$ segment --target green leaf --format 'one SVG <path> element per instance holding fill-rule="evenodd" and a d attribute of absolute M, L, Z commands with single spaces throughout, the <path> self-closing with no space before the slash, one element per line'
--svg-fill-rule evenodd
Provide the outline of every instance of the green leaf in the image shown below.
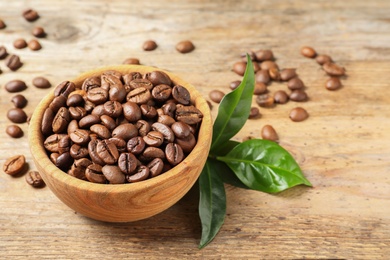
<path fill-rule="evenodd" d="M 219 147 L 218 154 L 215 155 L 219 156 L 223 156 L 230 152 L 231 150 L 239 144 L 240 144 L 240 142 L 231 140 L 228 140 Z"/>
<path fill-rule="evenodd" d="M 221 179 L 223 182 L 236 187 L 245 189 L 249 189 L 234 173 L 226 164 L 226 163 L 219 161 L 211 159 L 208 160 L 212 161 L 211 160 L 216 164 L 216 167 L 218 167 L 218 171 L 214 174 L 218 174 Z"/>
<path fill-rule="evenodd" d="M 217 159 L 226 163 L 233 171 L 240 180 L 251 189 L 272 193 L 276 193 L 297 185 L 303 184 L 308 186 L 312 186 L 310 182 L 303 176 L 299 166 L 291 155 L 283 148 L 276 143 L 271 141 L 258 139 L 253 139 L 244 142 L 238 145 L 225 156 L 217 157 Z"/>
<path fill-rule="evenodd" d="M 201 220 L 202 226 L 202 234 L 200 243 L 199 248 L 205 247 L 208 243 L 212 241 L 220 229 L 223 224 L 226 213 L 226 197 L 224 185 L 218 174 L 214 174 L 220 170 L 214 160 L 208 159 L 206 163 L 199 178 L 199 188 L 200 192 L 199 207 L 199 215 Z"/>
<path fill-rule="evenodd" d="M 247 120 L 249 115 L 251 106 L 254 87 L 254 74 L 253 65 L 247 53 L 247 64 L 245 73 L 241 83 L 238 88 L 228 94 L 226 94 L 220 103 L 217 116 L 213 126 L 212 144 L 210 150 L 211 154 L 217 154 L 221 150 L 221 146 L 236 134 L 237 134 Z"/>

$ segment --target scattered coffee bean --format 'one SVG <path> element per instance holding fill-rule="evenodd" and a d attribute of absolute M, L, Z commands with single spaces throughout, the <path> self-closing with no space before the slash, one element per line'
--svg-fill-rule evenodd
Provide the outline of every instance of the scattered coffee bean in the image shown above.
<path fill-rule="evenodd" d="M 26 96 L 20 95 L 22 94 L 18 94 L 16 95 L 11 98 L 11 102 L 13 103 L 16 108 L 23 108 L 27 105 L 28 101 L 25 97 Z"/>
<path fill-rule="evenodd" d="M 176 49 L 177 51 L 181 53 L 187 53 L 192 52 L 195 48 L 195 47 L 191 41 L 185 40 L 187 41 L 182 41 L 178 43 L 177 42 Z"/>
<path fill-rule="evenodd" d="M 51 86 L 51 84 L 46 78 L 42 77 L 35 77 L 32 81 L 32 83 L 35 87 L 40 88 L 50 88 Z"/>
<path fill-rule="evenodd" d="M 260 114 L 259 109 L 256 107 L 251 107 L 249 117 L 249 119 L 253 119 L 258 117 Z"/>
<path fill-rule="evenodd" d="M 278 135 L 275 130 L 271 125 L 265 125 L 262 129 L 261 131 L 261 135 L 262 139 L 273 141 L 278 141 L 279 139 Z"/>
<path fill-rule="evenodd" d="M 337 77 L 332 77 L 327 80 L 325 85 L 326 89 L 331 90 L 336 90 L 340 88 L 341 88 L 342 84 L 339 78 Z"/>
<path fill-rule="evenodd" d="M 280 73 L 280 79 L 283 81 L 287 81 L 291 79 L 296 77 L 297 76 L 296 71 L 296 69 L 290 68 L 286 68 L 288 69 L 283 69 Z"/>
<path fill-rule="evenodd" d="M 209 92 L 209 97 L 212 101 L 216 103 L 220 103 L 222 99 L 225 95 L 222 91 L 218 90 L 213 90 Z"/>
<path fill-rule="evenodd" d="M 301 107 L 296 107 L 291 110 L 289 114 L 290 119 L 295 122 L 300 122 L 306 120 L 309 116 L 309 115 L 305 109 Z"/>
<path fill-rule="evenodd" d="M 10 108 L 7 113 L 7 117 L 11 122 L 16 123 L 25 123 L 27 119 L 27 115 L 24 110 L 23 110 L 19 108 Z"/>
<path fill-rule="evenodd" d="M 311 47 L 305 46 L 301 48 L 301 54 L 306 57 L 309 58 L 315 58 L 317 54 L 316 55 L 316 51 Z"/>
<path fill-rule="evenodd" d="M 3 171 L 7 174 L 11 175 L 15 175 L 19 173 L 24 169 L 25 165 L 25 159 L 24 155 L 14 155 L 16 156 L 9 157 L 4 163 L 3 167 Z"/>
<path fill-rule="evenodd" d="M 6 58 L 8 54 L 7 50 L 4 46 L 0 46 L 0 60 L 4 59 Z"/>
<path fill-rule="evenodd" d="M 22 129 L 19 126 L 15 125 L 10 125 L 6 127 L 6 132 L 10 137 L 14 138 L 18 138 L 22 137 L 24 133 Z"/>
<path fill-rule="evenodd" d="M 288 102 L 289 98 L 288 94 L 283 90 L 279 90 L 274 93 L 274 99 L 275 103 L 280 104 L 284 104 Z"/>
<path fill-rule="evenodd" d="M 25 177 L 25 179 L 27 183 L 35 188 L 39 188 L 43 186 L 45 184 L 41 176 L 38 171 L 29 171 Z"/>
<path fill-rule="evenodd" d="M 136 58 L 128 58 L 122 62 L 124 63 L 122 64 L 127 64 L 140 65 L 140 60 Z"/>
<path fill-rule="evenodd" d="M 34 27 L 32 31 L 32 35 L 38 38 L 44 38 L 46 35 L 46 33 L 44 29 L 43 28 L 38 26 L 39 27 Z"/>
<path fill-rule="evenodd" d="M 295 89 L 297 90 L 294 90 L 290 93 L 289 98 L 289 99 L 293 101 L 300 102 L 307 101 L 308 97 L 306 92 L 305 91 L 300 89 Z"/>
<path fill-rule="evenodd" d="M 271 96 L 267 94 L 261 94 L 263 95 L 258 95 L 256 99 L 256 103 L 261 107 L 273 107 L 274 105 L 274 98 Z"/>
<path fill-rule="evenodd" d="M 257 71 L 255 75 L 255 79 L 256 83 L 264 83 L 266 86 L 270 81 L 271 79 L 270 78 L 268 70 L 260 70 L 258 71 Z"/>
<path fill-rule="evenodd" d="M 231 90 L 233 90 L 237 88 L 241 83 L 241 81 L 240 80 L 236 80 L 231 82 L 229 87 L 230 87 Z"/>
<path fill-rule="evenodd" d="M 20 80 L 11 80 L 5 84 L 5 88 L 8 92 L 12 93 L 16 92 L 20 92 L 26 89 L 27 87 L 26 83 L 24 81 Z"/>
<path fill-rule="evenodd" d="M 28 9 L 26 10 L 25 10 L 22 14 L 25 19 L 29 22 L 32 22 L 38 19 L 39 18 L 39 14 L 34 10 L 32 9 Z"/>
<path fill-rule="evenodd" d="M 36 51 L 41 49 L 42 47 L 39 41 L 34 39 L 33 39 L 29 41 L 28 46 L 31 50 Z"/>
<path fill-rule="evenodd" d="M 266 84 L 265 84 L 262 82 L 257 82 L 256 84 L 255 82 L 254 90 L 253 94 L 256 95 L 258 95 L 263 94 L 267 92 L 267 88 Z"/>
<path fill-rule="evenodd" d="M 242 61 L 237 61 L 239 62 L 236 62 L 233 66 L 232 70 L 237 74 L 241 76 L 243 76 L 245 72 L 247 63 Z"/>
<path fill-rule="evenodd" d="M 271 79 L 275 81 L 280 81 L 281 77 L 280 78 L 280 73 L 279 69 L 275 68 L 270 68 L 268 72 Z"/>
<path fill-rule="evenodd" d="M 321 54 L 323 55 L 318 55 L 316 58 L 316 62 L 320 65 L 324 65 L 325 63 L 332 62 L 332 58 L 328 55 Z"/>
<path fill-rule="evenodd" d="M 304 88 L 304 84 L 302 80 L 300 78 L 296 77 L 291 79 L 290 79 L 287 84 L 287 87 L 291 90 L 295 90 Z"/>
<path fill-rule="evenodd" d="M 6 60 L 5 64 L 10 70 L 15 71 L 19 69 L 23 64 L 20 59 L 18 55 L 12 54 Z"/>
<path fill-rule="evenodd" d="M 260 67 L 263 71 L 264 70 L 268 72 L 271 69 L 279 69 L 277 64 L 273 61 L 269 60 L 265 60 L 267 61 L 263 61 L 260 65 Z"/>
<path fill-rule="evenodd" d="M 273 52 L 270 50 L 260 50 L 256 52 L 255 51 L 255 56 L 257 61 L 260 61 L 273 60 L 274 58 Z"/>
<path fill-rule="evenodd" d="M 0 29 L 2 29 L 6 28 L 6 26 L 5 22 L 1 19 L 0 20 Z"/>
<path fill-rule="evenodd" d="M 21 39 L 17 39 L 13 42 L 13 46 L 17 49 L 22 49 L 27 47 L 27 43 L 24 39 L 20 38 Z"/>
<path fill-rule="evenodd" d="M 342 67 L 332 62 L 327 62 L 329 63 L 326 63 L 322 66 L 324 70 L 328 75 L 333 76 L 341 76 L 345 75 L 345 68 Z"/>
<path fill-rule="evenodd" d="M 155 41 L 151 40 L 148 40 L 144 42 L 142 47 L 144 51 L 152 51 L 156 49 L 157 47 L 157 45 Z"/>

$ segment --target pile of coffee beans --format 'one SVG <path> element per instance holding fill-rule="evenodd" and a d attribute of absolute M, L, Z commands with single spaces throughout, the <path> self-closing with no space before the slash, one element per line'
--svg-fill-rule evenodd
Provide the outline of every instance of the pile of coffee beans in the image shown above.
<path fill-rule="evenodd" d="M 104 71 L 100 76 L 86 78 L 80 87 L 71 82 L 65 80 L 54 89 L 54 98 L 44 113 L 42 121 L 41 129 L 45 139 L 44 145 L 49 157 L 56 166 L 70 175 L 80 179 L 96 183 L 119 184 L 137 182 L 157 176 L 178 164 L 190 153 L 197 143 L 197 133 L 203 117 L 202 113 L 191 103 L 190 93 L 185 87 L 175 84 L 165 72 L 155 71 L 143 75 L 137 72 L 122 75 L 119 71 Z"/>

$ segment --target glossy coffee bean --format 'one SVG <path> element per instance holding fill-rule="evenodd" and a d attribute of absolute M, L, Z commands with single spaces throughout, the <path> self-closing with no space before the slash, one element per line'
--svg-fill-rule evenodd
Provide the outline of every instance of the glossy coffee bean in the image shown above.
<path fill-rule="evenodd" d="M 88 129 L 91 126 L 95 124 L 100 123 L 100 117 L 96 115 L 89 114 L 84 117 L 80 119 L 79 123 L 79 127 L 82 128 Z"/>
<path fill-rule="evenodd" d="M 187 53 L 192 52 L 195 48 L 194 44 L 190 41 L 188 40 L 184 40 L 186 41 L 182 41 L 176 44 L 176 50 L 181 53 Z"/>
<path fill-rule="evenodd" d="M 316 58 L 316 62 L 320 65 L 324 65 L 324 64 L 329 62 L 333 62 L 331 57 L 329 55 L 321 54 L 323 55 L 318 55 Z"/>
<path fill-rule="evenodd" d="M 149 177 L 150 171 L 148 167 L 143 165 L 137 167 L 135 174 L 131 175 L 126 175 L 126 179 L 129 183 L 133 183 L 145 180 L 146 179 Z"/>
<path fill-rule="evenodd" d="M 136 155 L 140 154 L 144 151 L 146 144 L 142 137 L 141 136 L 137 136 L 130 139 L 127 143 L 126 148 L 127 146 L 127 151 L 131 153 Z"/>
<path fill-rule="evenodd" d="M 243 76 L 245 72 L 247 63 L 243 61 L 239 61 L 234 64 L 232 69 L 233 71 L 234 72 L 240 76 Z"/>
<path fill-rule="evenodd" d="M 106 101 L 103 106 L 104 110 L 104 114 L 105 114 L 111 117 L 119 117 L 122 113 L 122 106 L 120 102 L 116 101 Z"/>
<path fill-rule="evenodd" d="M 177 107 L 175 115 L 177 121 L 181 121 L 189 125 L 193 125 L 198 123 L 202 121 L 203 115 L 200 110 L 199 110 L 195 107 L 191 105 L 189 106 L 181 106 Z"/>
<path fill-rule="evenodd" d="M 146 79 L 147 79 L 155 86 L 162 84 L 164 84 L 169 86 L 173 85 L 172 84 L 170 77 L 165 73 L 161 71 L 155 71 L 145 74 Z"/>
<path fill-rule="evenodd" d="M 105 126 L 108 130 L 112 131 L 117 126 L 115 120 L 111 117 L 107 115 L 104 115 L 100 116 L 100 118 L 101 124 Z"/>
<path fill-rule="evenodd" d="M 257 82 L 256 84 L 255 82 L 254 90 L 253 94 L 256 95 L 258 95 L 263 94 L 267 92 L 267 88 L 266 84 L 265 84 L 262 82 Z"/>
<path fill-rule="evenodd" d="M 271 95 L 267 94 L 261 94 L 263 95 L 258 95 L 256 99 L 256 103 L 261 107 L 273 107 L 275 102 L 274 103 L 274 99 Z"/>
<path fill-rule="evenodd" d="M 56 133 L 60 133 L 65 132 L 70 121 L 70 114 L 67 108 L 65 107 L 61 107 L 56 114 L 53 120 L 52 127 L 53 132 Z"/>
<path fill-rule="evenodd" d="M 94 115 L 100 118 L 100 116 L 104 115 L 105 113 L 104 105 L 102 104 L 98 105 L 97 105 L 92 109 L 91 114 L 92 115 Z"/>
<path fill-rule="evenodd" d="M 340 88 L 341 88 L 342 84 L 339 78 L 335 77 L 332 77 L 327 80 L 325 85 L 326 89 L 331 90 L 336 90 Z"/>
<path fill-rule="evenodd" d="M 51 83 L 44 77 L 35 77 L 34 79 L 33 77 L 32 83 L 35 87 L 43 89 L 49 88 L 51 87 Z"/>
<path fill-rule="evenodd" d="M 295 122 L 300 122 L 306 120 L 309 116 L 308 112 L 305 109 L 301 107 L 296 107 L 291 110 L 289 114 L 290 119 Z"/>
<path fill-rule="evenodd" d="M 100 157 L 97 152 L 97 145 L 99 141 L 96 139 L 92 139 L 88 144 L 88 151 L 91 159 L 93 163 L 95 163 L 101 165 L 105 165 L 105 163 Z"/>
<path fill-rule="evenodd" d="M 169 143 L 174 141 L 175 137 L 175 136 L 171 128 L 168 126 L 164 124 L 157 122 L 152 124 L 152 129 L 159 132 L 163 135 L 164 139 L 165 142 Z"/>
<path fill-rule="evenodd" d="M 209 97 L 212 101 L 216 103 L 220 103 L 222 99 L 225 95 L 222 91 L 218 90 L 213 90 L 209 92 Z"/>
<path fill-rule="evenodd" d="M 80 145 L 84 145 L 88 143 L 90 140 L 90 138 L 89 131 L 82 129 L 75 129 L 70 135 L 71 140 L 75 143 Z"/>
<path fill-rule="evenodd" d="M 157 176 L 163 172 L 164 164 L 163 160 L 160 158 L 154 158 L 152 161 L 147 164 L 148 169 L 149 167 L 150 173 L 150 177 L 154 177 Z"/>
<path fill-rule="evenodd" d="M 191 130 L 189 125 L 183 122 L 176 122 L 171 125 L 171 128 L 173 132 L 177 138 L 184 138 L 188 137 L 191 133 Z"/>
<path fill-rule="evenodd" d="M 136 65 L 140 65 L 140 60 L 137 58 L 128 58 L 124 60 L 122 64 L 129 64 Z"/>
<path fill-rule="evenodd" d="M 72 145 L 72 142 L 69 136 L 67 135 L 63 137 L 58 143 L 58 150 L 59 154 L 66 153 L 64 152 L 69 152 Z"/>
<path fill-rule="evenodd" d="M 279 90 L 275 92 L 273 98 L 274 98 L 274 102 L 278 104 L 284 104 L 288 102 L 289 98 L 288 94 L 283 90 Z"/>
<path fill-rule="evenodd" d="M 26 174 L 25 178 L 26 182 L 30 185 L 35 188 L 38 188 L 44 186 L 45 183 L 44 182 L 38 171 L 30 171 Z"/>
<path fill-rule="evenodd" d="M 304 84 L 302 80 L 300 78 L 296 77 L 291 79 L 287 82 L 287 87 L 291 90 L 295 90 L 304 88 Z"/>
<path fill-rule="evenodd" d="M 85 79 L 82 85 L 81 89 L 87 92 L 92 89 L 101 87 L 101 81 L 100 77 L 94 76 L 95 77 L 90 77 Z"/>
<path fill-rule="evenodd" d="M 113 137 L 109 139 L 109 142 L 113 143 L 117 148 L 119 153 L 125 152 L 127 149 L 127 145 L 126 141 L 120 138 L 116 137 Z"/>
<path fill-rule="evenodd" d="M 118 126 L 112 131 L 112 137 L 117 137 L 127 141 L 132 138 L 138 135 L 138 130 L 133 124 L 129 123 L 125 123 Z"/>
<path fill-rule="evenodd" d="M 184 153 L 189 153 L 192 151 L 196 144 L 196 139 L 192 133 L 190 133 L 187 137 L 181 138 L 176 138 L 175 142 L 181 147 Z"/>
<path fill-rule="evenodd" d="M 83 107 L 69 107 L 69 109 L 68 110 L 71 117 L 73 119 L 79 120 L 87 115 L 87 112 L 85 108 Z"/>
<path fill-rule="evenodd" d="M 5 22 L 1 19 L 0 20 L 0 29 L 2 29 L 6 28 L 6 26 Z"/>
<path fill-rule="evenodd" d="M 33 39 L 29 41 L 28 44 L 29 49 L 33 50 L 34 51 L 40 50 L 42 47 L 39 41 L 35 39 Z"/>
<path fill-rule="evenodd" d="M 311 47 L 307 46 L 305 46 L 301 48 L 301 54 L 306 57 L 309 58 L 315 58 L 317 54 L 315 50 Z"/>
<path fill-rule="evenodd" d="M 69 152 L 72 158 L 77 159 L 85 158 L 89 155 L 87 147 L 76 144 L 74 144 L 70 147 L 70 151 Z"/>
<path fill-rule="evenodd" d="M 38 12 L 32 9 L 28 9 L 24 11 L 23 11 L 22 15 L 26 21 L 31 22 L 32 22 L 38 19 L 39 17 L 39 16 Z"/>
<path fill-rule="evenodd" d="M 102 104 L 106 102 L 108 98 L 108 92 L 107 90 L 100 87 L 96 88 L 94 88 L 89 90 L 87 93 L 87 99 L 96 105 Z"/>
<path fill-rule="evenodd" d="M 261 135 L 262 139 L 273 141 L 278 141 L 279 139 L 278 135 L 275 130 L 271 125 L 265 125 L 262 129 L 261 131 Z"/>
<path fill-rule="evenodd" d="M 151 130 L 151 126 L 147 121 L 143 120 L 138 120 L 135 125 L 137 129 L 140 136 L 142 137 L 146 135 L 147 135 L 147 133 Z"/>
<path fill-rule="evenodd" d="M 70 107 L 82 106 L 84 105 L 84 101 L 83 97 L 79 94 L 74 94 L 70 96 L 69 96 L 66 102 L 66 105 Z"/>
<path fill-rule="evenodd" d="M 121 84 L 119 85 L 114 85 L 110 87 L 109 92 L 109 100 L 112 101 L 122 102 L 126 97 L 127 93 L 125 87 Z"/>
<path fill-rule="evenodd" d="M 59 153 L 51 153 L 49 157 L 49 158 L 54 165 L 55 165 L 58 157 L 59 157 Z"/>
<path fill-rule="evenodd" d="M 264 61 L 260 64 L 261 71 L 262 70 L 264 70 L 268 72 L 271 69 L 279 69 L 277 64 L 274 61 L 268 60 Z"/>
<path fill-rule="evenodd" d="M 34 27 L 32 31 L 32 35 L 38 38 L 44 38 L 46 36 L 46 32 L 45 32 L 44 28 L 37 26 L 38 27 Z"/>
<path fill-rule="evenodd" d="M 142 113 L 140 107 L 134 102 L 129 101 L 123 104 L 122 103 L 123 114 L 127 121 L 128 120 L 130 122 L 135 122 L 141 119 Z"/>
<path fill-rule="evenodd" d="M 190 103 L 190 94 L 188 90 L 182 86 L 178 85 L 177 85 L 173 87 L 172 91 L 172 95 L 175 100 L 179 103 L 185 105 L 189 105 Z"/>
<path fill-rule="evenodd" d="M 164 115 L 167 115 L 173 118 L 174 116 L 175 118 L 176 104 L 172 102 L 164 104 L 161 108 Z"/>
<path fill-rule="evenodd" d="M 88 166 L 92 164 L 92 161 L 86 158 L 82 158 L 82 159 L 75 160 L 71 168 L 68 172 L 68 174 L 79 179 L 86 180 L 86 178 L 85 173 Z"/>
<path fill-rule="evenodd" d="M 142 47 L 144 51 L 152 51 L 156 49 L 157 47 L 157 45 L 155 41 L 151 40 L 148 40 L 144 42 Z"/>
<path fill-rule="evenodd" d="M 297 77 L 296 69 L 292 68 L 286 68 L 288 69 L 283 69 L 280 73 L 280 79 L 283 81 L 287 81 L 293 78 Z"/>
<path fill-rule="evenodd" d="M 13 43 L 13 46 L 17 49 L 22 49 L 27 47 L 27 42 L 22 38 L 18 38 L 20 39 L 16 39 Z"/>
<path fill-rule="evenodd" d="M 102 172 L 103 174 L 110 184 L 121 184 L 125 183 L 126 178 L 118 166 L 110 165 L 106 165 L 102 167 Z"/>
<path fill-rule="evenodd" d="M 18 173 L 22 172 L 25 166 L 25 156 L 23 155 L 17 155 L 7 158 L 3 165 L 3 170 L 6 174 L 13 175 L 20 174 Z"/>
<path fill-rule="evenodd" d="M 165 149 L 166 158 L 171 165 L 174 166 L 180 163 L 184 158 L 184 154 L 182 149 L 179 144 L 173 143 L 168 143 Z"/>
<path fill-rule="evenodd" d="M 162 84 L 155 86 L 152 90 L 152 97 L 159 102 L 163 102 L 167 100 L 171 97 L 172 91 L 172 87 L 168 86 L 170 85 L 163 84 Z"/>
<path fill-rule="evenodd" d="M 24 134 L 23 130 L 18 126 L 16 125 L 8 125 L 6 128 L 6 132 L 10 137 L 15 138 L 19 138 L 23 136 Z"/>
<path fill-rule="evenodd" d="M 273 60 L 274 58 L 273 52 L 270 50 L 259 50 L 255 52 L 255 57 L 257 61 Z"/>
<path fill-rule="evenodd" d="M 271 80 L 269 75 L 268 70 L 260 70 L 258 71 L 257 71 L 255 75 L 255 79 L 256 83 L 264 83 L 266 86 L 270 81 Z"/>
<path fill-rule="evenodd" d="M 280 72 L 279 69 L 275 68 L 271 68 L 270 70 L 269 68 L 268 74 L 269 72 L 270 79 L 274 80 L 275 81 L 279 81 L 281 80 L 280 76 Z"/>
<path fill-rule="evenodd" d="M 58 111 L 61 107 L 65 107 L 66 103 L 66 97 L 62 95 L 55 97 L 49 105 L 49 109 L 50 107 L 54 113 L 57 113 Z"/>
<path fill-rule="evenodd" d="M 97 134 L 98 137 L 102 139 L 109 139 L 111 137 L 111 133 L 104 125 L 100 124 L 95 124 L 90 127 L 91 132 Z"/>
<path fill-rule="evenodd" d="M 138 78 L 133 80 L 129 83 L 129 84 L 132 90 L 142 87 L 150 91 L 153 89 L 153 85 L 148 79 Z"/>
<path fill-rule="evenodd" d="M 5 89 L 9 92 L 11 93 L 20 92 L 26 89 L 27 87 L 26 83 L 24 81 L 20 80 L 11 80 L 5 84 Z"/>
<path fill-rule="evenodd" d="M 151 119 L 156 117 L 157 116 L 157 112 L 155 107 L 153 106 L 148 105 L 146 104 L 142 104 L 140 107 L 142 115 L 146 118 Z"/>
<path fill-rule="evenodd" d="M 257 118 L 260 114 L 259 109 L 256 107 L 251 107 L 249 117 L 247 118 L 252 119 Z"/>
<path fill-rule="evenodd" d="M 341 76 L 345 75 L 345 68 L 338 65 L 332 62 L 327 62 L 322 66 L 324 70 L 328 75 L 333 76 Z"/>
<path fill-rule="evenodd" d="M 58 144 L 61 139 L 67 135 L 63 134 L 52 134 L 45 139 L 44 144 L 45 149 L 53 153 L 57 153 L 59 152 L 58 148 Z"/>
<path fill-rule="evenodd" d="M 11 102 L 13 103 L 16 108 L 21 108 L 21 109 L 25 107 L 27 105 L 28 101 L 25 96 L 21 95 L 22 94 L 18 94 L 16 95 L 11 98 Z"/>
<path fill-rule="evenodd" d="M 7 113 L 7 117 L 11 122 L 16 123 L 25 123 L 27 119 L 27 115 L 24 110 L 23 110 L 19 108 L 10 108 Z"/>
<path fill-rule="evenodd" d="M 63 96 L 67 98 L 71 92 L 73 92 L 75 89 L 76 88 L 74 83 L 73 82 L 65 81 L 56 86 L 56 87 L 54 90 L 54 97 Z"/>
<path fill-rule="evenodd" d="M 108 181 L 107 180 L 102 171 L 102 166 L 94 163 L 92 163 L 86 168 L 85 172 L 85 176 L 89 182 L 96 183 L 104 184 Z"/>
<path fill-rule="evenodd" d="M 23 64 L 18 55 L 12 54 L 13 55 L 8 56 L 6 60 L 5 64 L 10 70 L 15 71 L 19 69 Z"/>
<path fill-rule="evenodd" d="M 99 157 L 107 164 L 114 164 L 118 161 L 119 155 L 118 149 L 116 148 L 115 144 L 112 143 L 107 140 L 102 140 L 97 143 L 96 150 Z"/>
<path fill-rule="evenodd" d="M 155 147 L 147 147 L 143 152 L 142 154 L 144 158 L 152 159 L 154 158 L 158 158 L 165 159 L 165 154 L 163 150 L 159 148 Z"/>
<path fill-rule="evenodd" d="M 289 99 L 293 101 L 300 102 L 307 101 L 308 97 L 307 93 L 303 90 L 299 89 L 295 90 L 294 90 L 290 93 L 289 98 Z"/>
<path fill-rule="evenodd" d="M 5 59 L 8 55 L 7 49 L 3 46 L 0 46 L 0 60 Z"/>
<path fill-rule="evenodd" d="M 232 81 L 229 86 L 231 90 L 235 90 L 241 83 L 241 81 L 239 80 L 234 80 L 236 81 Z"/>
<path fill-rule="evenodd" d="M 136 170 L 137 166 L 137 158 L 131 153 L 122 153 L 119 158 L 118 161 L 118 166 L 123 173 L 126 174 L 131 174 Z"/>
<path fill-rule="evenodd" d="M 67 171 L 71 166 L 73 163 L 74 159 L 71 157 L 69 152 L 65 152 L 65 153 L 59 155 L 57 159 L 55 164 L 56 166 L 57 167 L 63 171 Z"/>
<path fill-rule="evenodd" d="M 164 139 L 164 135 L 161 133 L 157 131 L 149 131 L 148 134 L 143 137 L 144 142 L 148 145 L 150 146 L 157 147 L 159 146 L 163 143 Z"/>
<path fill-rule="evenodd" d="M 126 99 L 127 101 L 136 103 L 136 104 L 140 105 L 142 104 L 146 104 L 152 97 L 151 93 L 147 88 L 143 87 L 139 87 L 137 88 L 132 90 L 127 94 Z"/>

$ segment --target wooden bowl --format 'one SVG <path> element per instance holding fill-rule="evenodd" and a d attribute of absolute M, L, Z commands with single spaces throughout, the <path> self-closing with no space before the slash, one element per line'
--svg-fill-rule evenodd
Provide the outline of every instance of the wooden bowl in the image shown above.
<path fill-rule="evenodd" d="M 186 194 L 198 178 L 206 161 L 212 138 L 212 122 L 209 107 L 205 100 L 193 85 L 164 70 L 170 76 L 172 81 L 185 87 L 189 90 L 193 104 L 203 113 L 203 120 L 199 132 L 196 146 L 188 156 L 179 164 L 163 174 L 147 180 L 136 183 L 115 185 L 91 183 L 68 175 L 55 166 L 48 157 L 43 145 L 43 136 L 40 129 L 44 112 L 54 97 L 53 91 L 42 100 L 36 108 L 30 122 L 29 131 L 29 144 L 32 156 L 36 166 L 46 184 L 59 199 L 75 211 L 94 219 L 109 222 L 127 222 L 141 220 L 157 214 L 165 210 L 174 204 Z M 156 68 L 136 65 L 122 65 L 97 69 L 83 74 L 72 80 L 79 88 L 86 77 L 97 76 L 107 70 L 115 70 L 124 74 L 137 71 L 143 74 L 154 70 L 164 71 Z"/>

